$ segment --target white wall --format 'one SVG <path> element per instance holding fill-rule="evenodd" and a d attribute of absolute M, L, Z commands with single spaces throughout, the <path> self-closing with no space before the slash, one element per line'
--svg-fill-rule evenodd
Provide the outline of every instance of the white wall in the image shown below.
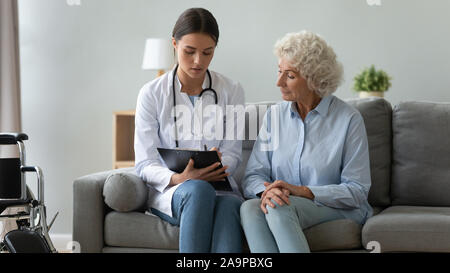
<path fill-rule="evenodd" d="M 394 104 L 402 100 L 450 101 L 450 53 L 448 49 L 450 41 L 450 0 L 381 0 L 381 6 L 369 6 L 365 0 L 221 0 L 185 1 L 169 0 L 160 1 L 144 0 L 81 0 L 81 6 L 68 6 L 66 0 L 19 0 L 20 18 L 23 129 L 31 138 L 27 143 L 28 163 L 40 165 L 44 170 L 46 181 L 46 197 L 49 217 L 59 209 L 60 213 L 52 233 L 72 233 L 72 183 L 77 177 L 111 168 L 112 154 L 112 111 L 133 109 L 140 86 L 155 77 L 156 72 L 140 70 L 145 39 L 149 37 L 170 37 L 173 26 L 179 14 L 187 8 L 197 6 L 208 8 L 217 18 L 221 33 L 219 45 L 211 68 L 241 82 L 245 89 L 247 101 L 279 100 L 280 96 L 275 84 L 277 64 L 272 52 L 274 42 L 286 33 L 306 29 L 320 33 L 333 46 L 345 69 L 345 81 L 335 94 L 342 98 L 357 97 L 351 90 L 353 76 L 362 68 L 374 64 L 390 73 L 393 78 L 393 85 L 385 98 Z"/>

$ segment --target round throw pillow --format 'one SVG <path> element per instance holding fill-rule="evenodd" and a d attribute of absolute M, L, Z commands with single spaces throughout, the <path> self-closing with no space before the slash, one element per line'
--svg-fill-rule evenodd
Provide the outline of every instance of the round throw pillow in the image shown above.
<path fill-rule="evenodd" d="M 107 177 L 104 185 L 103 192 L 105 203 L 111 208 L 116 211 L 123 212 L 127 212 L 136 210 L 142 207 L 145 203 L 147 199 L 148 190 L 141 178 L 136 175 L 132 173 L 113 173 Z"/>

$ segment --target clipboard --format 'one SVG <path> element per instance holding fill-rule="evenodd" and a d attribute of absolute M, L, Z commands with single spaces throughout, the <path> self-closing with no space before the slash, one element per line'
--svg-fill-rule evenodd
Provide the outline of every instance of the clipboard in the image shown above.
<path fill-rule="evenodd" d="M 183 172 L 188 163 L 191 158 L 194 160 L 194 168 L 204 168 L 209 166 L 217 162 L 221 162 L 219 157 L 216 151 L 202 151 L 186 150 L 178 149 L 156 148 L 169 169 L 175 172 L 179 173 Z M 224 181 L 208 181 L 214 188 L 215 190 L 222 191 L 233 191 L 230 183 L 227 176 Z M 221 163 L 217 169 L 224 167 Z"/>

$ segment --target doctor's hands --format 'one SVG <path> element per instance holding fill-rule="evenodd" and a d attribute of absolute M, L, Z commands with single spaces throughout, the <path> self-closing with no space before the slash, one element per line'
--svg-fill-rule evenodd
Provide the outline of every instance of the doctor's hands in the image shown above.
<path fill-rule="evenodd" d="M 181 183 L 189 179 L 195 179 L 207 181 L 218 181 L 222 180 L 230 174 L 224 172 L 228 169 L 228 165 L 216 170 L 221 163 L 217 162 L 207 167 L 198 169 L 194 168 L 194 160 L 190 159 L 185 169 L 182 173 L 172 175 L 171 180 L 168 186 L 173 186 Z"/>

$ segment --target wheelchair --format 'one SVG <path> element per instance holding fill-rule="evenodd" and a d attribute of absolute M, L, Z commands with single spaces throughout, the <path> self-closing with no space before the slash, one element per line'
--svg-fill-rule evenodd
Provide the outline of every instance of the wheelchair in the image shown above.
<path fill-rule="evenodd" d="M 23 141 L 28 140 L 28 136 L 23 133 L 0 133 L 0 145 L 17 145 L 19 152 L 19 158 L 0 158 L 0 221 L 16 221 L 17 228 L 8 232 L 0 243 L 0 249 L 2 252 L 17 253 L 55 253 L 57 252 L 51 241 L 49 234 L 49 230 L 57 215 L 53 219 L 49 225 L 47 225 L 46 214 L 46 208 L 44 202 L 44 182 L 42 170 L 37 166 L 25 166 L 25 148 Z M 34 172 L 37 177 L 37 200 L 25 181 L 27 172 Z M 2 212 L 8 212 L 7 208 L 19 208 L 22 210 L 9 215 Z"/>

